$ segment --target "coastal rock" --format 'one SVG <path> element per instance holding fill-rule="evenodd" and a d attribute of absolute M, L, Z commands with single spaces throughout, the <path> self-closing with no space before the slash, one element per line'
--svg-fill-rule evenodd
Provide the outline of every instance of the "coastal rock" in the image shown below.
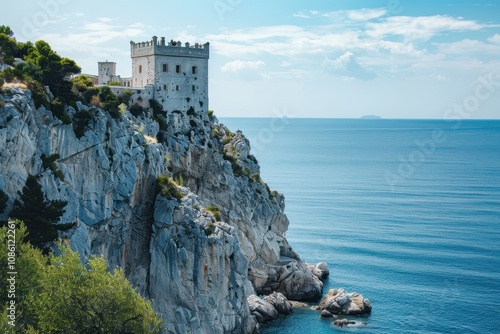
<path fill-rule="evenodd" d="M 271 303 L 264 299 L 262 299 L 255 295 L 250 295 L 247 299 L 251 314 L 254 315 L 259 323 L 266 323 L 273 320 L 277 318 L 279 314 L 275 307 Z"/>
<path fill-rule="evenodd" d="M 326 279 L 329 275 L 329 268 L 326 262 L 320 262 L 315 265 L 315 266 L 321 273 L 321 279 Z"/>
<path fill-rule="evenodd" d="M 356 324 L 356 322 L 351 320 L 345 319 L 338 319 L 340 320 L 335 320 L 333 323 L 335 326 L 342 327 L 350 325 Z"/>
<path fill-rule="evenodd" d="M 309 269 L 313 275 L 317 277 L 318 279 L 322 280 L 326 279 L 329 275 L 329 270 L 328 265 L 324 262 L 320 262 L 315 265 L 311 264 L 306 264 L 307 269 Z"/>
<path fill-rule="evenodd" d="M 325 309 L 326 310 L 322 310 L 320 315 L 321 315 L 322 318 L 329 318 L 333 317 L 333 314 L 327 310 Z"/>
<path fill-rule="evenodd" d="M 321 301 L 319 307 L 320 310 L 325 310 L 333 314 L 358 315 L 362 315 L 371 313 L 372 308 L 369 299 L 364 299 L 362 295 L 355 292 L 351 293 L 347 293 L 344 289 L 340 288 L 341 289 L 333 289 L 329 290 L 325 297 Z"/>
<path fill-rule="evenodd" d="M 272 294 L 265 297 L 264 300 L 268 302 L 275 307 L 275 308 L 280 314 L 284 314 L 287 315 L 292 313 L 292 306 L 285 296 L 282 293 L 274 292 Z"/>
<path fill-rule="evenodd" d="M 114 119 L 107 111 L 78 103 L 71 116 L 83 111 L 93 114 L 78 137 L 75 133 L 76 124 L 64 124 L 43 107 L 36 109 L 29 90 L 11 88 L 0 90 L 0 98 L 4 103 L 0 115 L 0 186 L 9 198 L 6 209 L 0 219 L 6 219 L 29 174 L 37 175 L 46 197 L 51 200 L 66 200 L 68 204 L 59 223 L 76 223 L 75 228 L 60 234 L 84 257 L 94 254 L 105 258 L 110 268 L 123 267 L 126 276 L 140 294 L 153 300 L 154 309 L 164 317 L 167 330 L 174 333 L 252 332 L 256 325 L 246 299 L 252 294 L 270 294 L 276 290 L 290 300 L 318 300 L 322 293 L 322 285 L 288 243 L 285 235 L 289 222 L 284 212 L 284 196 L 270 189 L 259 177 L 260 167 L 250 152 L 250 144 L 241 132 L 233 133 L 206 113 L 166 112 L 167 128 L 160 131 L 158 123 L 147 117 L 136 118 L 126 113 Z M 161 176 L 183 178 L 182 199 L 173 200 L 158 196 L 156 179 Z M 64 178 L 58 177 L 54 171 L 43 167 L 42 155 L 49 156 L 60 155 L 55 163 Z M 160 143 L 146 139 L 139 129 L 152 136 L 161 131 Z M 216 207 L 220 215 L 216 216 L 204 208 Z"/>

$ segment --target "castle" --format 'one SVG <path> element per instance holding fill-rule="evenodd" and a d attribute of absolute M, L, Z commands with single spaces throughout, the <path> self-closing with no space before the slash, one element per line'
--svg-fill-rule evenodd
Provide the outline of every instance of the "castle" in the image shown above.
<path fill-rule="evenodd" d="M 208 73 L 209 43 L 191 45 L 185 42 L 184 47 L 180 41 L 165 42 L 165 38 L 153 36 L 151 41 L 135 43 L 131 40 L 130 48 L 132 63 L 132 78 L 122 78 L 116 75 L 116 63 L 107 61 L 98 63 L 98 85 L 106 85 L 112 82 L 119 82 L 120 86 L 110 86 L 111 90 L 119 96 L 126 89 L 133 90 L 132 101 L 148 108 L 150 99 L 154 99 L 161 104 L 165 111 L 186 111 L 192 109 L 199 112 L 208 110 Z"/>

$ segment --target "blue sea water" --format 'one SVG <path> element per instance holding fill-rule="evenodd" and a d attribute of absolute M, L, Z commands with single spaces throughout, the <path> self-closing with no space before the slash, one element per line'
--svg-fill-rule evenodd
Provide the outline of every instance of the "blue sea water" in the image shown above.
<path fill-rule="evenodd" d="M 240 128 L 252 142 L 254 154 L 260 162 L 262 178 L 286 197 L 286 212 L 291 223 L 287 235 L 288 240 L 305 261 L 315 263 L 323 260 L 330 265 L 331 275 L 325 285 L 325 290 L 342 287 L 362 294 L 371 301 L 374 310 L 370 316 L 359 320 L 366 322 L 366 326 L 351 328 L 334 328 L 329 320 L 320 319 L 318 312 L 307 309 L 295 310 L 291 316 L 283 317 L 264 327 L 263 333 L 326 333 L 341 332 L 364 333 L 500 333 L 500 121 L 468 121 L 357 119 L 306 119 L 224 118 L 219 121 L 234 131 Z"/>

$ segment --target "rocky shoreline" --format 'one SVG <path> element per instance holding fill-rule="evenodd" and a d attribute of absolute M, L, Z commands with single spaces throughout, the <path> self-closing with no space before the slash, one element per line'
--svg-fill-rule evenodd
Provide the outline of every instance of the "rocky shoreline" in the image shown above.
<path fill-rule="evenodd" d="M 251 333 L 258 329 L 258 322 L 267 322 L 277 313 L 287 314 L 291 309 L 289 301 L 319 301 L 323 293 L 323 280 L 330 274 L 326 264 L 306 265 L 284 237 L 290 223 L 284 212 L 284 196 L 273 190 L 260 178 L 260 165 L 250 153 L 250 143 L 240 131 L 232 132 L 212 115 L 174 111 L 165 112 L 168 126 L 163 131 L 149 113 L 136 117 L 127 112 L 114 117 L 104 110 L 77 102 L 76 107 L 64 106 L 73 124 L 65 124 L 44 107 L 36 108 L 29 90 L 18 88 L 5 88 L 0 91 L 0 98 L 3 102 L 0 115 L 0 140 L 5 144 L 0 153 L 0 187 L 9 197 L 3 219 L 8 216 L 18 192 L 23 186 L 29 174 L 36 175 L 48 199 L 68 201 L 60 224 L 74 223 L 74 228 L 60 235 L 85 258 L 92 254 L 104 257 L 110 268 L 121 267 L 136 290 L 145 297 L 152 299 L 154 308 L 165 320 L 165 330 L 174 333 L 211 333 L 218 332 Z M 158 189 L 159 177 L 168 178 L 176 196 L 169 195 L 172 189 Z M 42 156 L 58 157 L 51 169 L 43 165 Z M 354 304 L 357 297 L 349 296 Z"/>

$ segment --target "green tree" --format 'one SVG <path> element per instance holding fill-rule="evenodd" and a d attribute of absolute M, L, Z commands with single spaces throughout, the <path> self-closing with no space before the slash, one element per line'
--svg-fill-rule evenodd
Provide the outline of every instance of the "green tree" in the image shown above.
<path fill-rule="evenodd" d="M 9 199 L 7 194 L 3 191 L 0 188 L 0 214 L 2 214 L 6 208 L 8 200 Z"/>
<path fill-rule="evenodd" d="M 3 53 L 4 55 L 3 59 L 3 63 L 7 64 L 12 65 L 14 61 L 14 58 L 17 54 L 19 50 L 18 44 L 15 39 L 11 37 L 13 35 L 6 34 L 1 32 L 1 27 L 6 27 L 4 26 L 0 26 L 0 54 Z"/>
<path fill-rule="evenodd" d="M 73 89 L 74 92 L 77 93 L 82 94 L 89 89 L 94 86 L 91 80 L 88 76 L 82 74 L 72 79 Z"/>
<path fill-rule="evenodd" d="M 41 276 L 47 264 L 47 258 L 43 256 L 41 251 L 28 243 L 23 242 L 27 234 L 27 230 L 25 225 L 18 221 L 9 221 L 8 225 L 0 228 L 0 268 L 8 268 L 10 247 L 12 247 L 12 234 L 15 230 L 15 272 L 17 272 L 15 286 L 16 317 L 15 322 L 16 331 L 10 331 L 13 327 L 6 322 L 13 320 L 8 318 L 6 313 L 7 309 L 6 305 L 10 300 L 8 293 L 1 293 L 0 296 L 0 313 L 2 313 L 0 321 L 0 332 L 5 333 L 24 333 L 28 326 L 36 326 L 38 319 L 36 301 L 41 289 Z M 9 277 L 8 270 L 4 269 L 0 271 L 0 280 L 2 283 L 2 292 L 4 284 Z"/>
<path fill-rule="evenodd" d="M 0 28 L 0 34 L 4 34 L 10 37 L 12 37 L 14 34 L 10 27 L 9 26 L 1 25 Z"/>
<path fill-rule="evenodd" d="M 27 231 L 23 223 L 10 221 L 9 226 L 0 228 L 0 266 L 7 269 L 9 252 L 8 241 L 8 227 L 11 231 L 14 224 L 18 226 L 15 234 L 16 246 L 16 260 L 15 264 L 17 273 L 16 288 L 16 333 L 66 333 L 70 334 L 85 333 L 91 334 L 102 333 L 116 334 L 131 333 L 142 333 L 151 334 L 160 333 L 163 325 L 161 319 L 154 312 L 150 302 L 145 300 L 131 287 L 122 270 L 115 270 L 113 274 L 108 271 L 104 259 L 93 257 L 86 264 L 82 264 L 78 253 L 59 243 L 60 255 L 44 256 L 41 251 L 24 242 Z M 13 329 L 8 324 L 7 309 L 8 295 L 3 293 L 0 296 L 0 332 L 7 333 Z M 7 270 L 0 270 L 0 280 L 7 283 Z"/>
<path fill-rule="evenodd" d="M 41 186 L 35 176 L 29 175 L 21 192 L 19 192 L 20 200 L 15 200 L 13 209 L 10 214 L 10 217 L 24 221 L 29 232 L 28 239 L 33 246 L 46 250 L 46 244 L 55 240 L 58 236 L 57 230 L 66 230 L 75 224 L 55 224 L 64 213 L 64 208 L 67 204 L 67 201 L 55 200 L 48 200 L 42 190 Z"/>
<path fill-rule="evenodd" d="M 80 73 L 81 69 L 73 60 L 66 58 L 61 58 L 56 52 L 52 50 L 49 44 L 42 40 L 40 40 L 35 43 L 34 47 L 28 50 L 28 55 L 25 56 L 25 60 L 38 66 L 42 69 L 43 75 L 43 83 L 49 86 L 52 92 L 56 96 L 67 92 L 60 91 L 61 88 L 67 87 L 64 83 L 66 78 L 71 75 Z M 69 89 L 71 89 L 71 85 L 69 85 Z"/>
<path fill-rule="evenodd" d="M 60 256 L 51 256 L 51 263 L 42 280 L 43 289 L 40 295 L 38 308 L 40 317 L 39 330 L 43 333 L 155 333 L 159 333 L 161 328 L 161 322 L 152 309 L 151 303 L 147 302 L 131 287 L 122 270 L 116 268 L 113 274 L 107 271 L 106 264 L 103 259 L 94 257 L 89 260 L 85 266 L 81 264 L 79 255 L 66 247 L 62 247 Z"/>

